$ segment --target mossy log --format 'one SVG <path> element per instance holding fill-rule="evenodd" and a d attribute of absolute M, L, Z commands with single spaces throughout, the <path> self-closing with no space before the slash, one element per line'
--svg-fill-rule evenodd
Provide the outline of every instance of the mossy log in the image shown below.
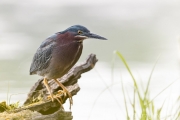
<path fill-rule="evenodd" d="M 67 111 L 64 111 L 62 107 L 56 99 L 53 103 L 52 101 L 47 99 L 47 97 L 49 94 L 46 88 L 43 83 L 43 78 L 42 78 L 38 80 L 31 89 L 26 100 L 25 99 L 24 105 L 20 108 L 14 110 L 10 112 L 14 114 L 20 112 L 27 110 L 35 111 L 39 113 L 39 114 L 32 118 L 26 120 L 46 120 L 44 119 L 53 120 L 72 120 L 72 117 L 71 112 Z M 67 89 L 71 94 L 72 96 L 76 95 L 80 88 L 77 82 L 78 82 L 78 80 L 81 76 L 81 74 L 87 72 L 93 68 L 98 60 L 96 59 L 96 55 L 92 54 L 90 54 L 84 63 L 80 64 L 81 65 L 76 65 L 66 74 L 62 77 L 58 79 Z M 50 88 L 51 86 L 52 92 L 56 94 L 59 90 L 62 90 L 59 86 L 54 80 L 50 80 L 49 83 Z M 67 99 L 67 96 L 64 96 L 63 94 L 59 96 L 64 104 Z"/>

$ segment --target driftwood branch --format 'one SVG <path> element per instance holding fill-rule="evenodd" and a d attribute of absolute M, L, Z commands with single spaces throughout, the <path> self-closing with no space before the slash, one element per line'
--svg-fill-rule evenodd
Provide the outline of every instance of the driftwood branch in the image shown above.
<path fill-rule="evenodd" d="M 67 112 L 60 110 L 57 111 L 52 114 L 48 115 L 37 115 L 32 119 L 35 120 L 72 120 L 73 116 L 72 118 L 72 113 L 71 112 Z"/>
<path fill-rule="evenodd" d="M 31 89 L 26 100 L 25 99 L 24 105 L 23 107 L 15 110 L 12 112 L 19 112 L 23 110 L 30 110 L 38 112 L 42 114 L 35 119 L 34 117 L 33 120 L 42 120 L 49 117 L 53 118 L 55 118 L 51 120 L 56 120 L 57 116 L 60 118 L 60 116 L 64 116 L 62 114 L 63 112 L 65 116 L 68 115 L 70 116 L 65 118 L 68 118 L 66 119 L 61 119 L 64 120 L 72 120 L 69 118 L 72 118 L 71 113 L 71 112 L 64 112 L 60 104 L 55 100 L 53 103 L 52 101 L 47 99 L 47 97 L 49 94 L 44 85 L 42 81 L 43 81 L 43 78 L 42 78 L 38 80 Z M 81 74 L 87 72 L 93 68 L 98 60 L 96 59 L 96 55 L 92 54 L 90 54 L 84 63 L 79 65 L 75 65 L 70 71 L 61 78 L 58 79 L 67 89 L 72 95 L 72 96 L 76 95 L 80 88 L 77 82 L 78 82 L 78 80 L 81 76 Z M 55 80 L 51 80 L 50 79 L 49 84 L 54 94 L 55 93 L 62 89 L 53 81 Z M 63 101 L 64 104 L 67 99 L 67 96 L 63 96 L 63 94 L 60 96 Z"/>

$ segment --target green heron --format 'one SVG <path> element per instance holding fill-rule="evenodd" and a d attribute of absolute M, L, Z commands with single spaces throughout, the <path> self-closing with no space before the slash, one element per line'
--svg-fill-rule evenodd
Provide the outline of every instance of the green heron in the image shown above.
<path fill-rule="evenodd" d="M 107 40 L 107 39 L 98 35 L 91 33 L 90 32 L 86 27 L 79 25 L 75 25 L 70 27 L 63 31 L 59 32 L 56 33 L 45 40 L 44 40 L 40 46 L 37 50 L 33 58 L 30 69 L 30 75 L 37 74 L 44 77 L 44 78 L 43 82 L 47 89 L 50 94 L 50 97 L 53 102 L 55 98 L 57 100 L 56 96 L 52 93 L 51 89 L 48 84 L 48 80 L 49 80 L 53 79 L 62 89 L 65 95 L 67 94 L 69 98 L 70 102 L 70 106 L 71 106 L 73 102 L 71 94 L 68 91 L 63 84 L 58 81 L 57 78 L 60 78 L 70 70 L 78 60 L 80 57 L 82 52 L 83 46 L 83 40 L 88 39 L 86 38 L 91 38 L 103 40 Z"/>

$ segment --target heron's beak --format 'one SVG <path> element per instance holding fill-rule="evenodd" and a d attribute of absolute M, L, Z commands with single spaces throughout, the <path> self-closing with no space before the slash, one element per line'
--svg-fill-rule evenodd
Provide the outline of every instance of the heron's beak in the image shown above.
<path fill-rule="evenodd" d="M 81 35 L 78 35 L 74 36 L 78 39 L 81 39 L 82 40 L 90 38 L 102 40 L 108 40 L 105 38 L 100 36 L 93 33 L 85 33 Z"/>
<path fill-rule="evenodd" d="M 89 38 L 91 38 L 103 40 L 107 40 L 107 39 L 101 36 L 97 35 L 93 33 L 87 33 L 85 36 Z"/>

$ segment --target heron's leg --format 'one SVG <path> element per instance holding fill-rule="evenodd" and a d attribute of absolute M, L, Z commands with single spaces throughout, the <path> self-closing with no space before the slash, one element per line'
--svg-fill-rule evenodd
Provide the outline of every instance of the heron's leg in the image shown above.
<path fill-rule="evenodd" d="M 54 101 L 54 99 L 51 89 L 48 84 L 48 82 L 46 78 L 44 78 L 43 82 L 46 87 L 46 88 L 50 94 L 51 100 Z"/>
<path fill-rule="evenodd" d="M 67 93 L 67 94 L 69 98 L 70 103 L 70 107 L 71 109 L 71 105 L 73 104 L 73 101 L 71 93 L 67 90 L 65 86 L 56 79 L 54 79 L 59 86 L 63 89 L 63 92 Z"/>

